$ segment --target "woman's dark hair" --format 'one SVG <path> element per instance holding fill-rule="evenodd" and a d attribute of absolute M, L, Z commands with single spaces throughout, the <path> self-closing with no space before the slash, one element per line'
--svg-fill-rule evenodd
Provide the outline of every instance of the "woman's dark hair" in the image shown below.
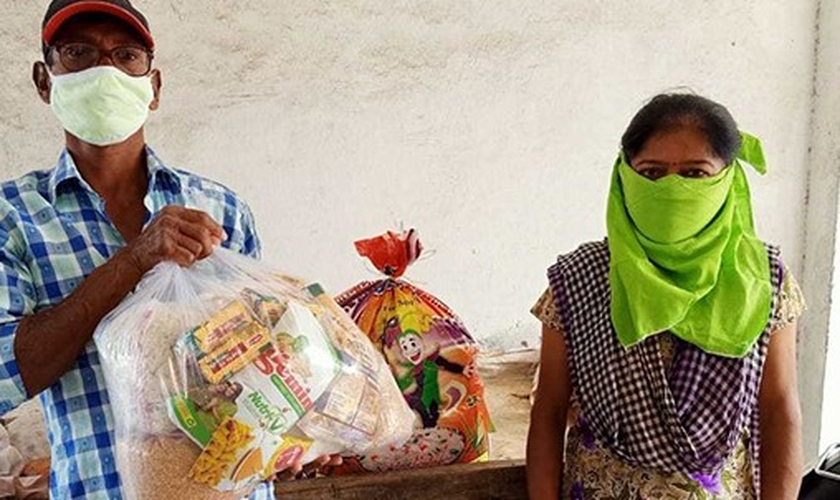
<path fill-rule="evenodd" d="M 622 136 L 622 148 L 628 159 L 634 158 L 642 149 L 650 137 L 659 133 L 672 131 L 685 127 L 692 127 L 704 134 L 708 143 L 714 154 L 728 164 L 734 160 L 741 145 L 741 137 L 737 125 L 729 112 L 723 105 L 698 95 L 686 93 L 658 94 L 638 111 Z"/>

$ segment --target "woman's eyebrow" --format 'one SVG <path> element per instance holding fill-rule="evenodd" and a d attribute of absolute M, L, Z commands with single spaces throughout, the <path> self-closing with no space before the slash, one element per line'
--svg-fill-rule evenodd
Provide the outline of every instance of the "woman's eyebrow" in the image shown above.
<path fill-rule="evenodd" d="M 682 166 L 701 165 L 705 165 L 714 166 L 713 160 L 703 159 L 693 159 L 689 160 L 680 162 L 676 162 L 676 164 Z M 641 159 L 636 162 L 637 165 L 647 164 L 654 165 L 669 165 L 675 163 L 671 162 L 654 159 Z"/>

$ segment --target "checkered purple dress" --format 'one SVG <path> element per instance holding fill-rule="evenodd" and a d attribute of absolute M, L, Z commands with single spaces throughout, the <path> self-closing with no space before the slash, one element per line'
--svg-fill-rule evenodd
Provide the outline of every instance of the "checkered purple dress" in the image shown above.
<path fill-rule="evenodd" d="M 659 470 L 668 473 L 680 472 L 690 475 L 714 475 L 720 471 L 745 431 L 749 433 L 749 446 L 756 494 L 759 494 L 759 440 L 758 395 L 762 370 L 769 342 L 770 323 L 749 354 L 740 359 L 726 358 L 709 354 L 679 339 L 671 365 L 666 368 L 660 353 L 659 336 L 653 336 L 627 350 L 620 344 L 610 322 L 609 251 L 606 241 L 584 244 L 572 253 L 561 256 L 548 272 L 551 289 L 562 321 L 569 359 L 572 383 L 584 417 L 597 438 L 618 457 L 632 466 Z M 784 272 L 777 247 L 767 246 L 774 289 L 772 311 L 778 299 Z"/>

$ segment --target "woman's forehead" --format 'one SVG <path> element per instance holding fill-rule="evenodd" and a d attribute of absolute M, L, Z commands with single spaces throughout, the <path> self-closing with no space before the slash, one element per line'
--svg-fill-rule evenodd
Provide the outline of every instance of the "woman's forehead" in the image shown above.
<path fill-rule="evenodd" d="M 714 153 L 708 141 L 704 132 L 695 127 L 679 127 L 681 128 L 661 131 L 651 135 L 637 155 L 657 153 L 681 154 L 689 154 L 695 156 L 714 156 Z"/>

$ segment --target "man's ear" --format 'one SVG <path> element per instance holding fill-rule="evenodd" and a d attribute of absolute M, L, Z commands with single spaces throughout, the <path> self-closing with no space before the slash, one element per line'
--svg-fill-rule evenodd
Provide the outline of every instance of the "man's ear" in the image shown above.
<path fill-rule="evenodd" d="M 41 61 L 38 61 L 33 64 L 32 76 L 34 84 L 41 100 L 46 104 L 50 104 L 51 78 L 45 63 Z"/>
<path fill-rule="evenodd" d="M 149 106 L 150 110 L 154 111 L 158 109 L 160 100 L 160 96 L 162 87 L 162 80 L 160 72 L 158 69 L 154 69 L 150 75 L 154 96 L 152 101 Z"/>

